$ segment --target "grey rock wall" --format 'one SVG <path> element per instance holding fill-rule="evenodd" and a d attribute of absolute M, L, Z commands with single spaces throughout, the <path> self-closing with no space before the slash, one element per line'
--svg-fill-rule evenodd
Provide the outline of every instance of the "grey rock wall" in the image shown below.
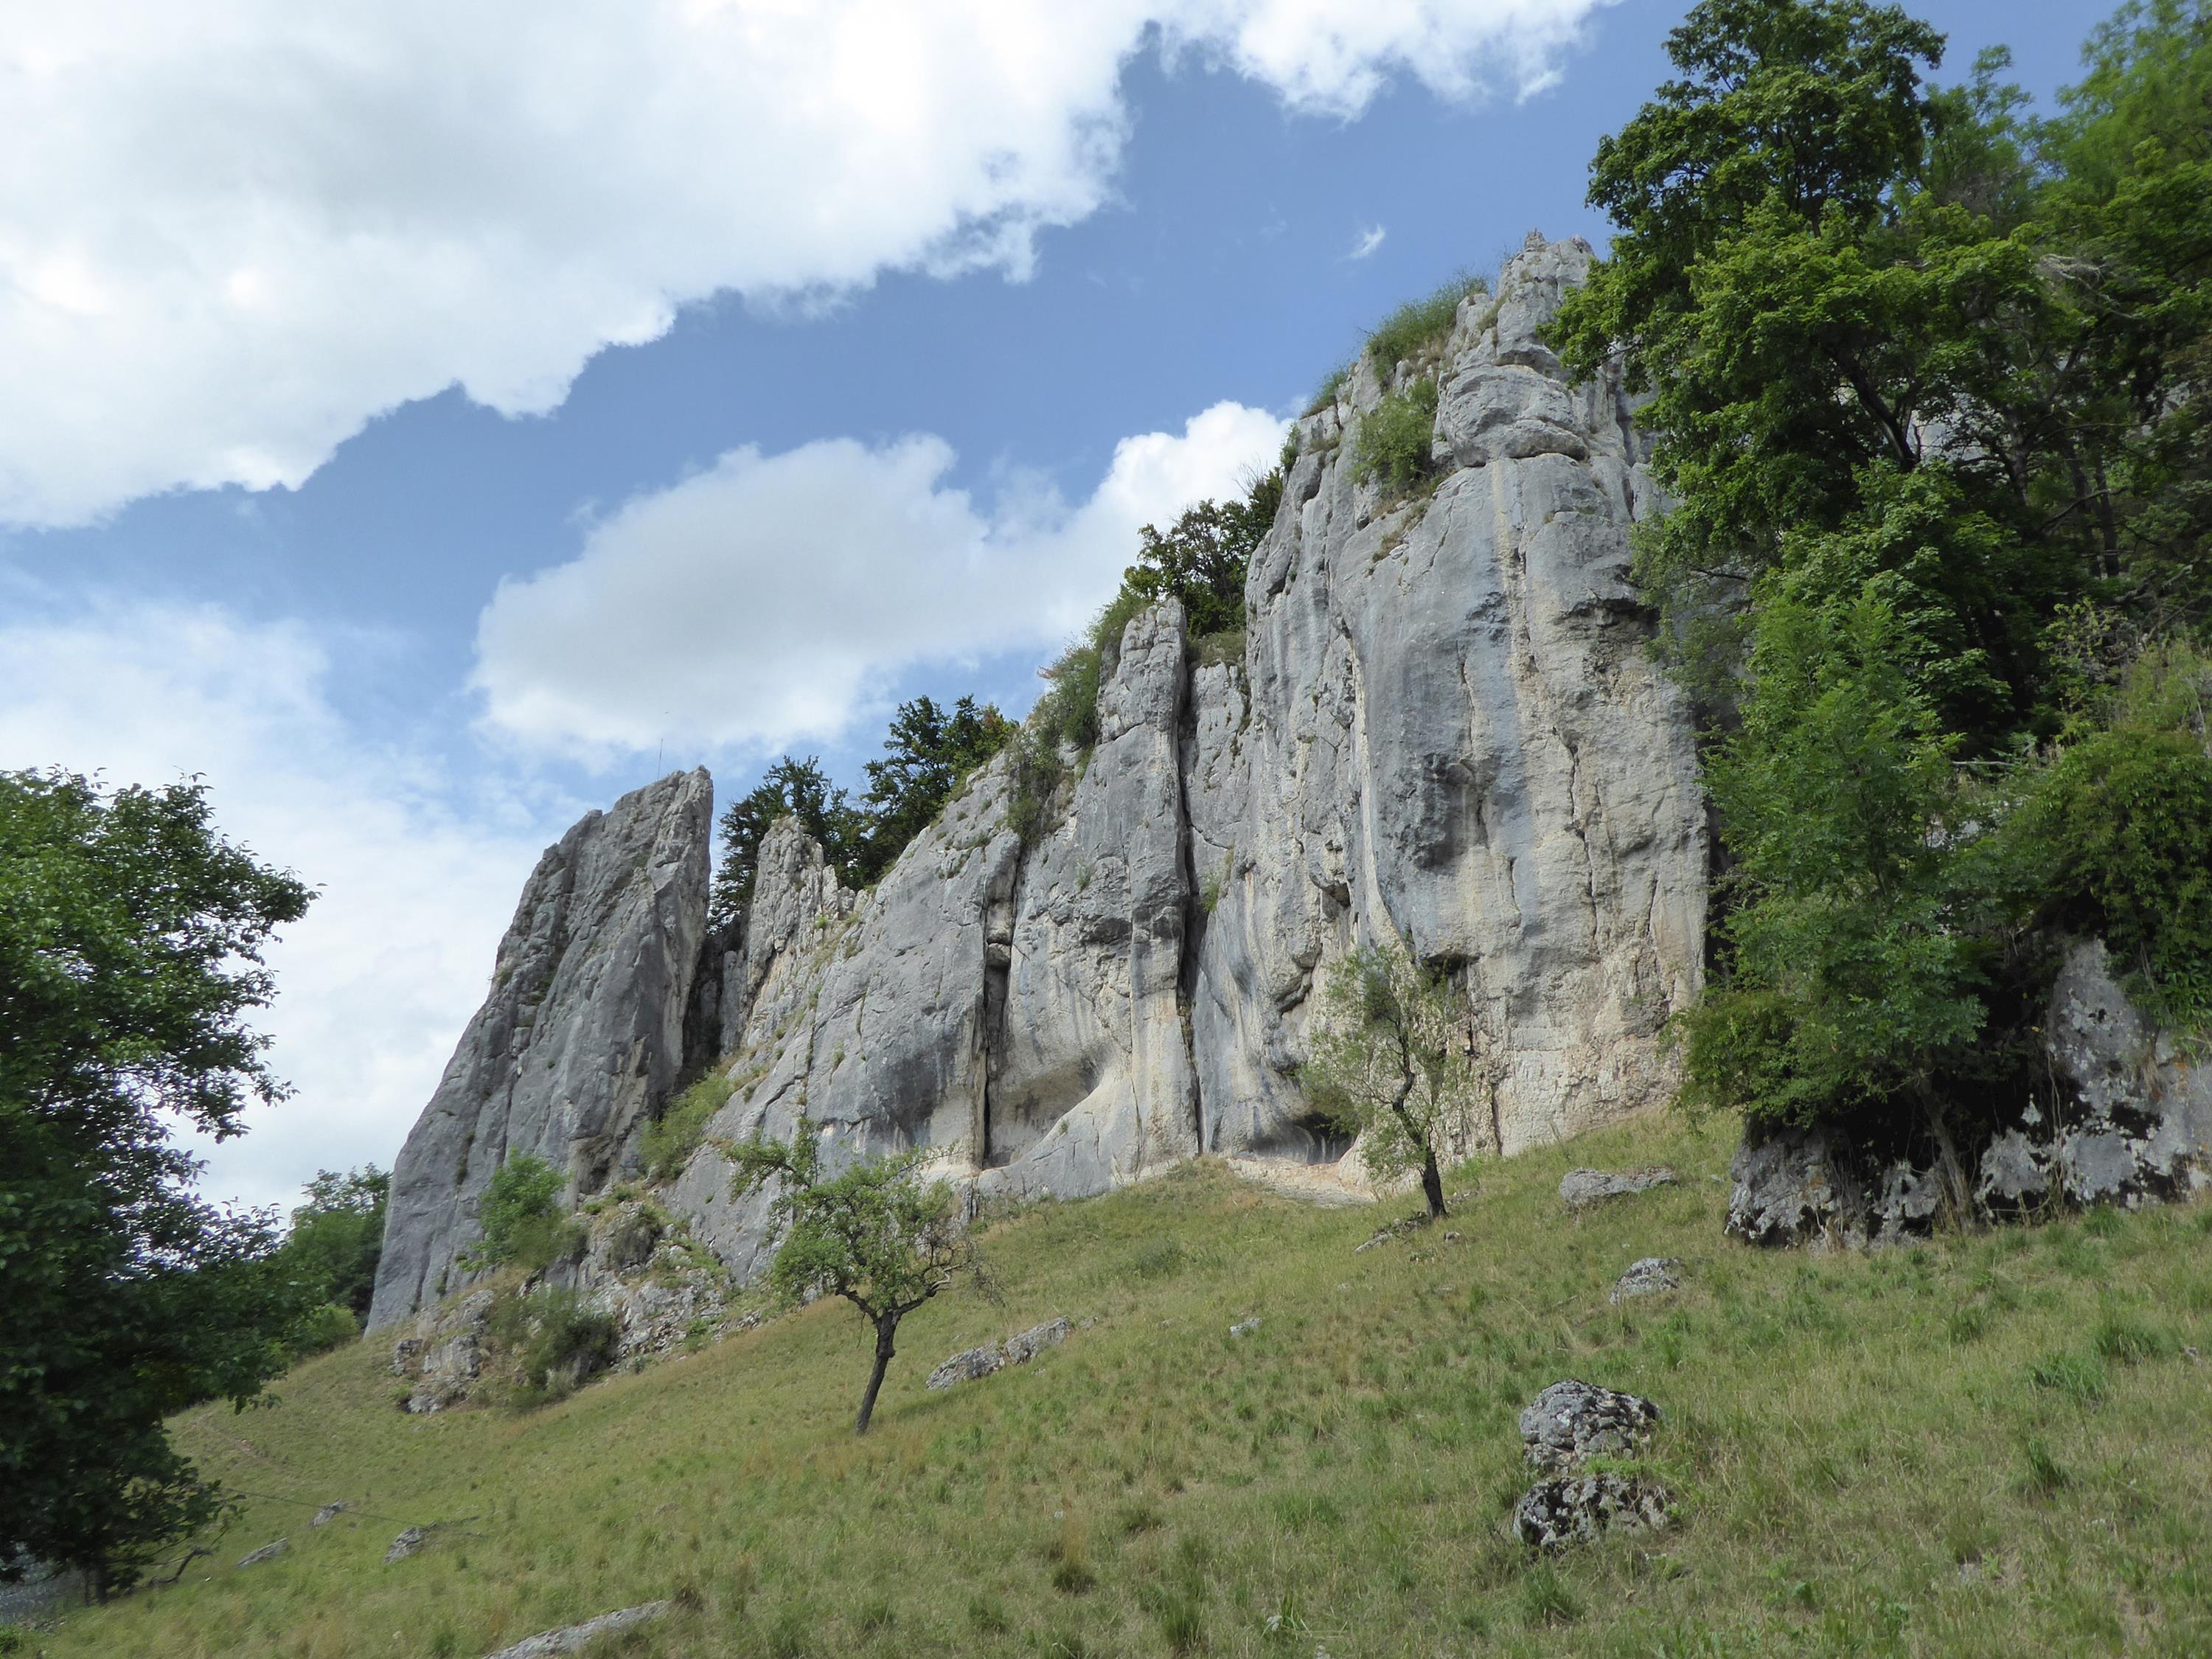
<path fill-rule="evenodd" d="M 720 941 L 690 1008 L 738 1087 L 665 1198 L 735 1273 L 752 1272 L 765 1243 L 763 1200 L 733 1200 L 717 1139 L 787 1131 L 802 1113 L 852 1154 L 920 1146 L 981 1192 L 1089 1194 L 1140 1178 L 1202 1151 L 1310 1160 L 1342 1152 L 1313 1127 L 1295 1081 L 1318 974 L 1358 943 L 1398 939 L 1464 984 L 1472 1042 L 1498 1083 L 1473 1143 L 1518 1150 L 1662 1099 L 1672 1082 L 1655 1036 L 1698 986 L 1708 848 L 1689 709 L 1647 657 L 1651 623 L 1628 582 L 1630 527 L 1656 502 L 1627 403 L 1610 381 L 1573 386 L 1535 333 L 1589 262 L 1587 246 L 1534 238 L 1503 273 L 1498 296 L 1463 305 L 1440 363 L 1435 489 L 1397 501 L 1352 477 L 1348 437 L 1412 366 L 1359 369 L 1336 404 L 1304 419 L 1279 519 L 1252 561 L 1243 649 L 1192 641 L 1172 601 L 1132 620 L 1102 689 L 1100 743 L 1070 769 L 1029 845 L 1010 830 L 1011 757 L 987 766 L 869 893 L 842 891 L 816 848 L 787 820 L 763 840 L 755 896 L 736 942 Z M 445 1270 L 488 1164 L 455 1182 L 459 1143 L 558 1145 L 579 1193 L 607 1178 L 653 1096 L 649 1086 L 575 1115 L 509 1103 L 514 998 L 495 991 L 404 1154 L 380 1316 L 410 1307 Z M 704 931 L 671 929 L 665 966 L 608 992 L 679 1026 L 693 984 L 676 969 Z M 604 1056 L 608 1010 L 550 1000 L 541 1006 Z M 565 880 L 552 853 L 531 891 Z M 526 894 L 519 930 L 545 901 Z"/>
<path fill-rule="evenodd" d="M 684 1017 L 704 940 L 712 813 L 712 782 L 704 769 L 672 775 L 622 798 L 610 811 L 588 813 L 539 859 L 497 952 L 490 988 L 394 1164 L 387 1229 L 368 1325 L 386 1327 L 461 1285 L 454 1258 L 480 1237 L 475 1209 L 494 1170 L 512 1153 L 532 1153 L 566 1174 L 571 1199 L 598 1190 L 617 1168 L 643 1117 L 665 1097 L 684 1061 Z"/>

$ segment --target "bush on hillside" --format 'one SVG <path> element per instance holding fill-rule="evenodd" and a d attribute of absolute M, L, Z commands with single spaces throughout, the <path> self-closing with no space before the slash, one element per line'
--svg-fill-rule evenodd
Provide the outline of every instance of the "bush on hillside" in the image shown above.
<path fill-rule="evenodd" d="M 1460 304 L 1471 295 L 1487 292 L 1487 284 L 1480 277 L 1463 271 L 1454 276 L 1429 294 L 1400 306 L 1369 334 L 1364 350 L 1380 373 L 1387 376 L 1401 362 L 1409 362 L 1418 365 L 1438 354 L 1454 325 Z"/>

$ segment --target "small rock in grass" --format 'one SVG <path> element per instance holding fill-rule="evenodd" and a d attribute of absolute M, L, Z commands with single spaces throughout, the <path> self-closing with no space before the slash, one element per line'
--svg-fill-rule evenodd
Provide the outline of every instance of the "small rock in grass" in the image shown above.
<path fill-rule="evenodd" d="M 1607 1200 L 1674 1183 L 1676 1178 L 1672 1170 L 1663 1167 L 1653 1167 L 1623 1173 L 1578 1169 L 1569 1171 L 1560 1182 L 1559 1196 L 1571 1210 L 1583 1208 Z"/>
<path fill-rule="evenodd" d="M 420 1550 L 424 1543 L 426 1535 L 423 1528 L 410 1527 L 395 1537 L 384 1559 L 386 1565 L 391 1565 L 408 1558 Z"/>
<path fill-rule="evenodd" d="M 1530 1548 L 1553 1552 L 1577 1544 L 1593 1542 L 1608 1529 L 1657 1530 L 1668 1525 L 1669 1499 L 1664 1490 L 1652 1482 L 1607 1473 L 1562 1477 L 1541 1481 L 1530 1488 L 1516 1504 L 1512 1524 L 1516 1535 Z"/>
<path fill-rule="evenodd" d="M 281 1537 L 272 1542 L 255 1549 L 240 1559 L 235 1565 L 240 1569 L 261 1564 L 274 1559 L 286 1553 L 289 1547 L 288 1540 Z"/>
<path fill-rule="evenodd" d="M 609 1636 L 665 1615 L 671 1603 L 664 1600 L 612 1612 L 571 1626 L 541 1633 L 488 1656 L 489 1659 L 542 1659 L 579 1651 L 600 1637 Z"/>
<path fill-rule="evenodd" d="M 1644 1258 L 1634 1262 L 1620 1277 L 1609 1293 L 1609 1301 L 1615 1305 L 1633 1298 L 1680 1288 L 1680 1279 L 1674 1270 L 1681 1265 L 1677 1258 Z"/>
<path fill-rule="evenodd" d="M 310 1522 L 312 1528 L 322 1528 L 349 1507 L 343 1501 L 325 1504 L 319 1509 Z"/>
<path fill-rule="evenodd" d="M 1528 1462 L 1539 1468 L 1555 1471 L 1577 1468 L 1594 1455 L 1630 1455 L 1648 1437 L 1662 1414 L 1650 1400 L 1569 1379 L 1547 1386 L 1520 1416 L 1519 1425 Z"/>
<path fill-rule="evenodd" d="M 1047 1348 L 1065 1340 L 1070 1328 L 1070 1322 L 1063 1316 L 996 1343 L 957 1353 L 936 1368 L 925 1382 L 927 1389 L 939 1389 L 988 1376 L 1008 1366 L 1027 1363 Z"/>
<path fill-rule="evenodd" d="M 1233 1324 L 1229 1328 L 1229 1336 L 1235 1338 L 1254 1334 L 1261 1328 L 1261 1320 L 1255 1316 Z"/>

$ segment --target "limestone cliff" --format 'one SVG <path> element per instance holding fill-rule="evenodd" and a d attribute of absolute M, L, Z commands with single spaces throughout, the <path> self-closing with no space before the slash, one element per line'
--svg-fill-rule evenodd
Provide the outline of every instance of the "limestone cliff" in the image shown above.
<path fill-rule="evenodd" d="M 672 775 L 623 797 L 611 811 L 589 813 L 540 857 L 497 953 L 489 990 L 395 1164 L 386 1237 L 368 1325 L 386 1326 L 457 1286 L 453 1258 L 479 1237 L 474 1210 L 492 1173 L 510 1153 L 530 1152 L 567 1173 L 572 1199 L 601 1188 L 645 1116 L 664 1099 L 684 1060 L 684 1013 L 702 954 L 712 820 L 712 782 L 704 770 Z"/>
<path fill-rule="evenodd" d="M 523 1008 L 501 981 L 402 1158 L 378 1318 L 396 1317 L 436 1285 L 497 1148 L 556 1149 L 580 1194 L 621 1164 L 624 1138 L 673 1074 L 688 1008 L 739 1085 L 665 1200 L 740 1274 L 763 1244 L 757 1206 L 732 1204 L 713 1137 L 784 1131 L 802 1110 L 854 1152 L 922 1145 L 984 1191 L 1096 1193 L 1204 1151 L 1306 1159 L 1328 1152 L 1293 1081 L 1318 970 L 1358 942 L 1395 937 L 1454 975 L 1468 998 L 1468 1041 L 1496 1085 L 1476 1141 L 1514 1151 L 1664 1098 L 1670 1083 L 1655 1036 L 1699 983 L 1708 848 L 1689 708 L 1647 656 L 1651 621 L 1628 582 L 1630 526 L 1656 504 L 1628 404 L 1610 381 L 1572 386 L 1535 331 L 1589 263 L 1585 244 L 1531 240 L 1487 295 L 1463 304 L 1438 367 L 1435 489 L 1395 502 L 1353 477 L 1346 438 L 1413 366 L 1360 366 L 1334 404 L 1303 419 L 1279 517 L 1252 559 L 1243 653 L 1196 652 L 1172 600 L 1130 622 L 1102 695 L 1099 744 L 1068 775 L 1028 843 L 1010 827 L 1011 761 L 988 765 L 869 893 L 847 892 L 790 819 L 770 830 L 742 937 L 699 978 L 689 965 L 704 928 L 704 775 L 655 787 L 611 814 L 640 834 L 653 798 L 684 874 L 663 886 L 624 888 L 659 928 L 650 965 L 583 1000 L 532 1004 L 628 1093 L 522 1098 L 509 1036 Z M 534 878 L 501 963 L 561 874 L 578 826 Z M 572 927 L 572 948 L 599 961 L 631 949 Z M 455 1147 L 483 1146 L 462 1175 Z M 658 1046 L 622 1046 L 650 1025 Z"/>

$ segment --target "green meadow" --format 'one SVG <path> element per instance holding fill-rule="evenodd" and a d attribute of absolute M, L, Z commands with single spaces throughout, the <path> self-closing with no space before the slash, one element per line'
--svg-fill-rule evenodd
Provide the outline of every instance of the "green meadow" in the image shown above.
<path fill-rule="evenodd" d="M 241 1521 L 180 1579 L 28 1634 L 27 1651 L 118 1659 L 479 1656 L 538 1632 L 653 1598 L 674 1598 L 672 1615 L 602 1645 L 635 1655 L 1595 1655 L 2156 1653 L 2212 1652 L 2212 1206 L 2076 1217 L 1868 1255 L 1756 1254 L 1722 1237 L 1734 1125 L 1651 1119 L 1455 1176 L 1452 1219 L 1360 1254 L 1354 1248 L 1404 1208 L 1318 1210 L 1253 1188 L 1207 1163 L 1101 1200 L 1042 1206 L 994 1225 L 986 1241 L 1004 1302 L 949 1295 L 908 1320 L 872 1434 L 849 1431 L 871 1348 L 864 1324 L 843 1304 L 818 1305 L 526 1413 L 486 1407 L 417 1419 L 397 1410 L 386 1343 L 360 1344 L 300 1366 L 266 1411 L 200 1410 L 177 1425 L 190 1454 L 250 1499 Z M 1568 1376 L 1648 1395 L 1666 1414 L 1644 1467 L 1674 1494 L 1674 1525 L 1551 1560 L 1532 1559 L 1504 1528 L 1526 1485 L 1516 1414 L 1542 1385 Z M 1030 1366 L 934 1394 L 923 1378 L 948 1353 L 1062 1314 L 1079 1327 Z M 1566 1168 L 1670 1163 L 1680 1183 L 1571 1217 L 1554 1191 Z M 1606 1292 L 1632 1259 L 1681 1257 L 1683 1290 L 1615 1308 Z M 401 1526 L 436 1524 L 420 1554 L 384 1564 Z M 282 1534 L 289 1553 L 244 1571 L 229 1564 Z M 339 1500 L 349 1511 L 311 1530 L 313 1506 Z"/>

